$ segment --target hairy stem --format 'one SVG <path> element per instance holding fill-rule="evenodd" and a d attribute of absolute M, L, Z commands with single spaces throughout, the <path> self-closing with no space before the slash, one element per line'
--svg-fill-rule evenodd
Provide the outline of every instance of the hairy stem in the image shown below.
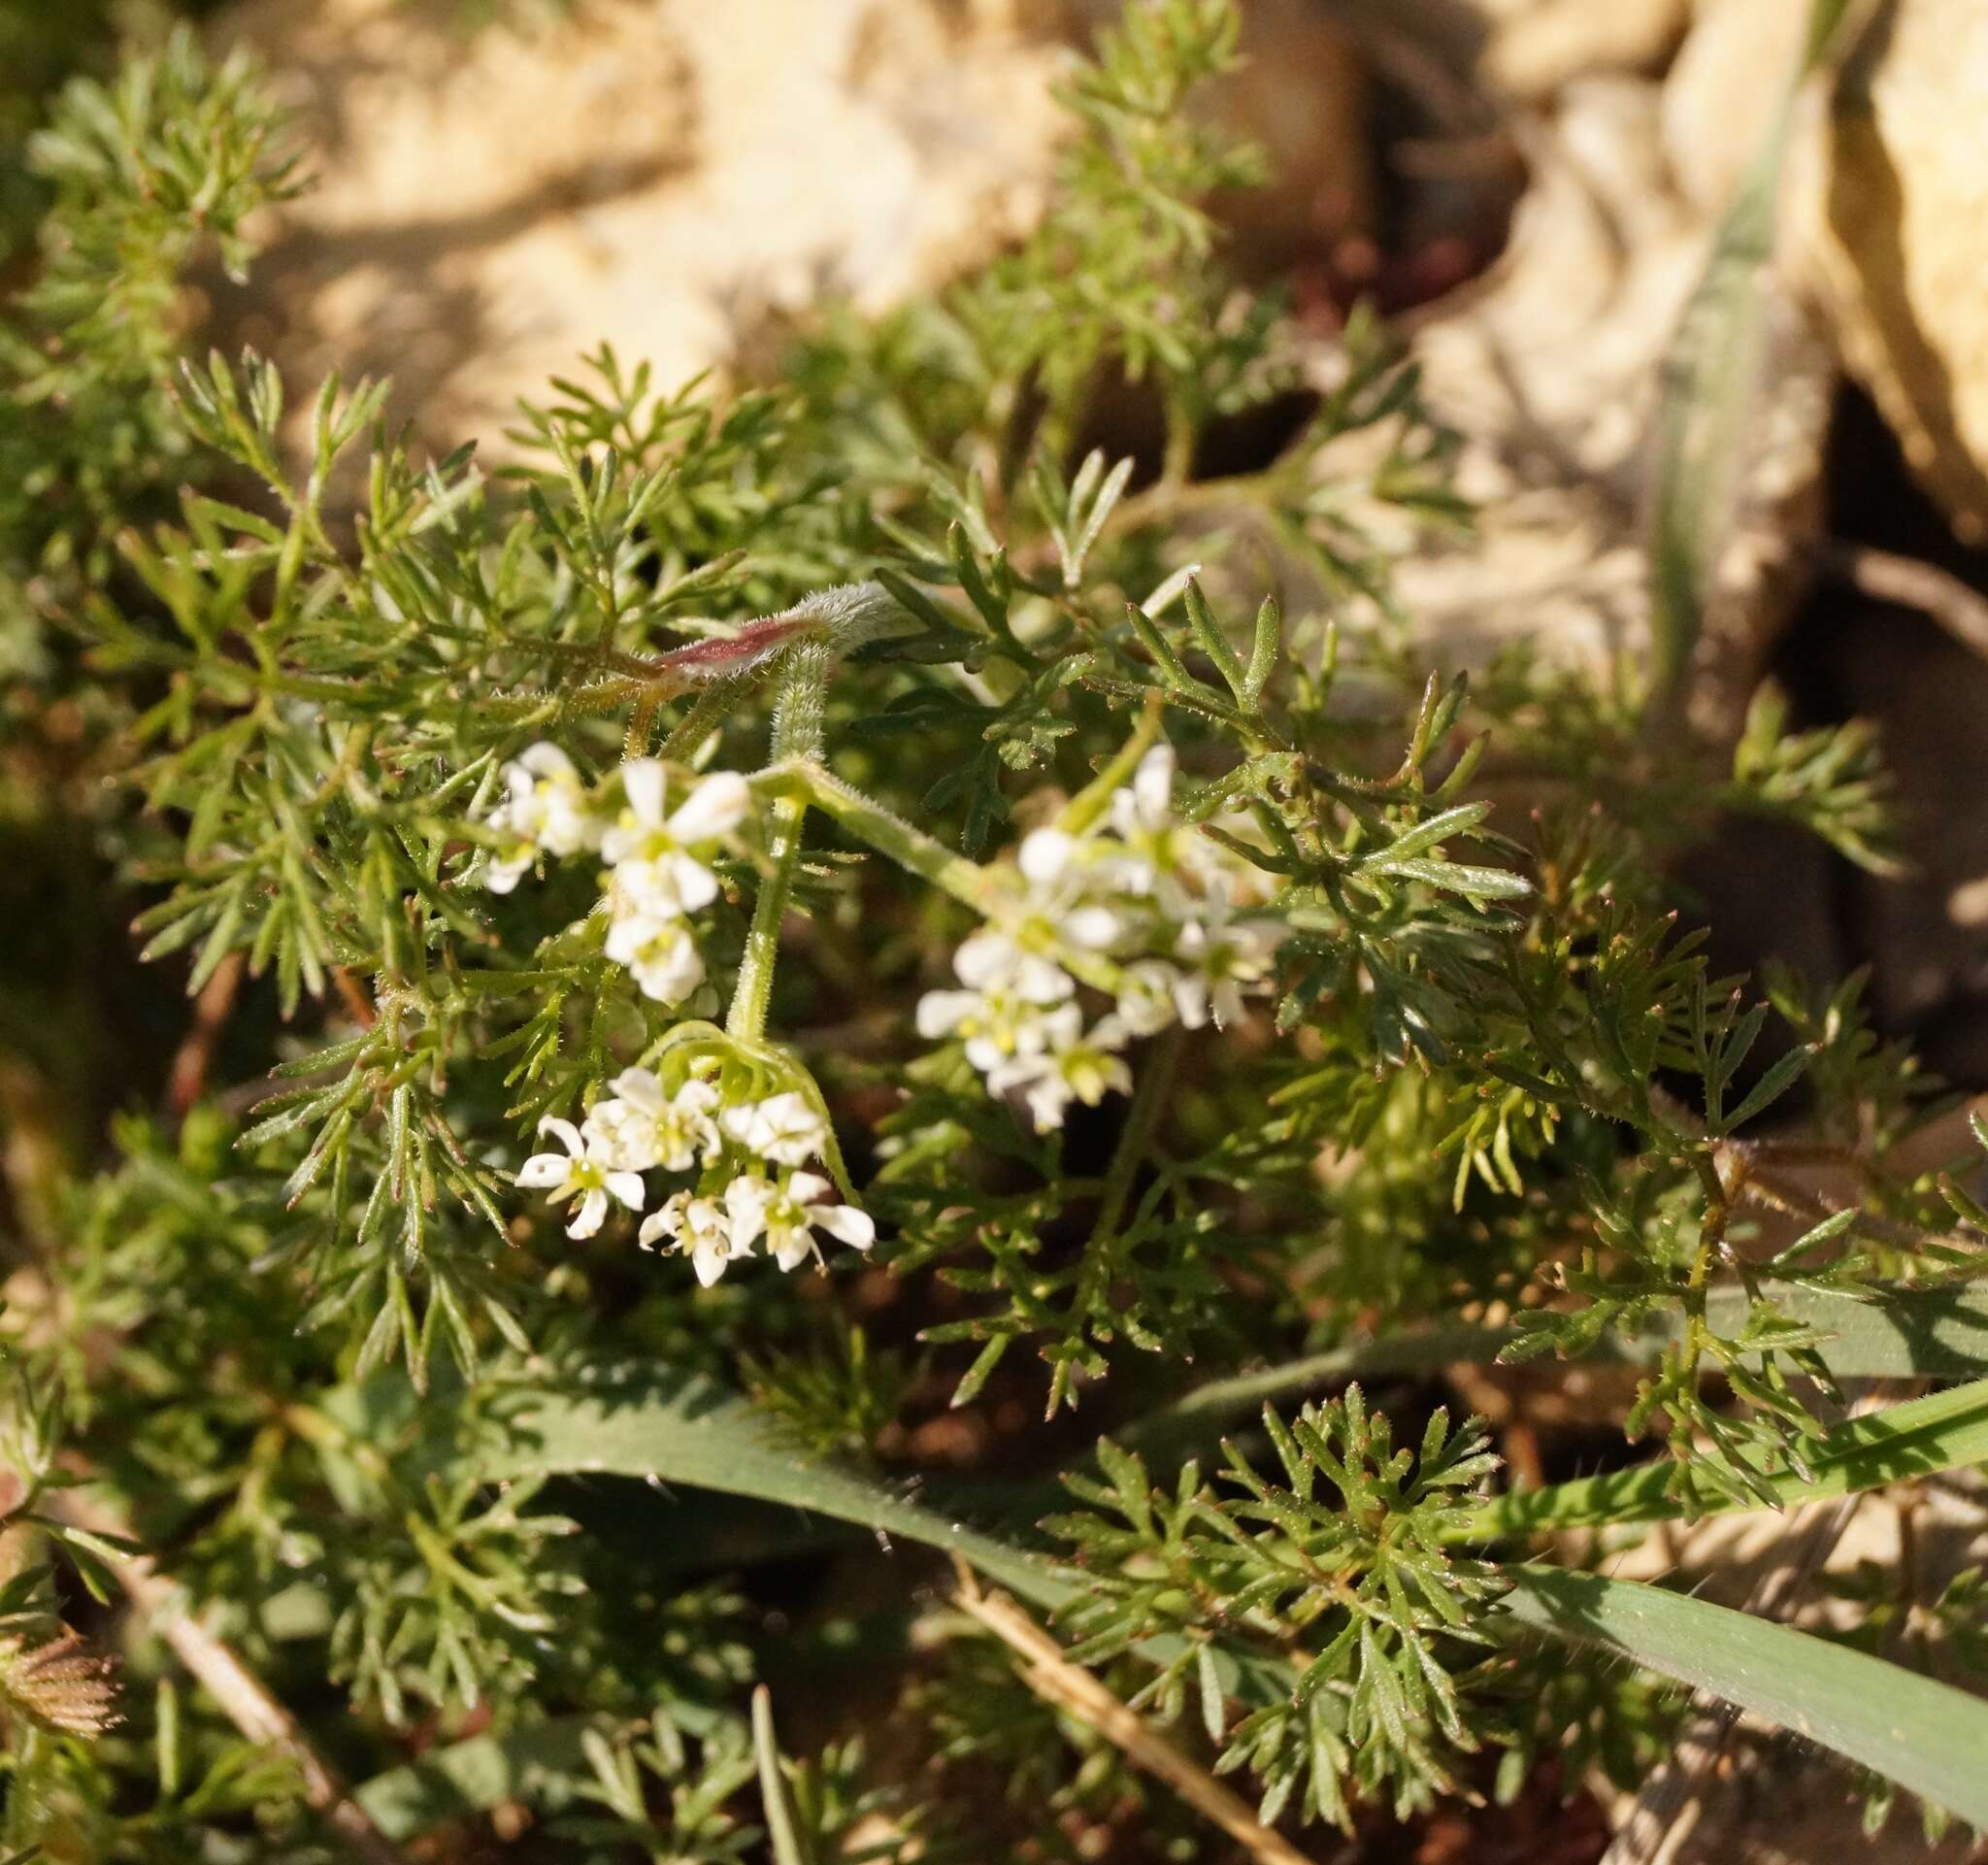
<path fill-rule="evenodd" d="M 727 1021 L 729 1035 L 757 1041 L 765 1031 L 781 927 L 799 861 L 809 795 L 802 791 L 781 794 L 774 800 L 768 836 L 770 871 L 761 883 Z M 821 756 L 827 683 L 833 666 L 834 649 L 825 639 L 799 642 L 784 654 L 778 679 L 772 735 L 772 761 L 812 767 Z"/>
<path fill-rule="evenodd" d="M 1107 1289 L 1118 1257 L 1113 1249 L 1140 1166 L 1145 1158 L 1178 1064 L 1184 1033 L 1177 1025 L 1160 1037 L 1139 1078 L 1135 1093 L 1105 1179 L 1098 1215 L 1085 1249 L 1082 1273 L 1072 1310 L 1078 1317 L 1088 1315 Z M 1056 1365 L 1048 1393 L 1046 1416 L 1053 1418 L 1069 1395 L 1076 1362 L 1062 1358 Z"/>
<path fill-rule="evenodd" d="M 791 761 L 768 767 L 758 784 L 776 795 L 799 794 L 878 852 L 969 907 L 993 925 L 1021 937 L 1023 943 L 1040 947 L 1044 942 L 1021 927 L 1020 902 L 1001 872 L 961 856 L 814 762 Z M 1114 994 L 1119 986 L 1118 966 L 1097 954 L 1058 946 L 1048 954 L 1082 982 Z"/>

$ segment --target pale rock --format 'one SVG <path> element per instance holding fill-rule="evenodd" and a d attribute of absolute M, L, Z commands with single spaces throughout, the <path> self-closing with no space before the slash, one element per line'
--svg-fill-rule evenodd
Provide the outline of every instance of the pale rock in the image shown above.
<path fill-rule="evenodd" d="M 1397 575 L 1396 596 L 1448 653 L 1468 663 L 1523 639 L 1563 659 L 1600 667 L 1619 652 L 1647 653 L 1649 602 L 1644 535 L 1662 362 L 1711 248 L 1712 218 L 1676 187 L 1662 154 L 1658 86 L 1634 78 L 1592 78 L 1566 86 L 1553 115 L 1522 128 L 1533 183 L 1518 208 L 1507 250 L 1483 279 L 1430 309 L 1413 338 L 1428 402 L 1462 437 L 1460 490 L 1479 504 L 1475 532 L 1440 549 L 1416 550 Z M 1822 450 L 1836 373 L 1825 345 L 1782 284 L 1770 272 L 1761 381 L 1772 385 L 1747 425 L 1730 542 L 1719 560 L 1706 625 L 1700 701 L 1712 730 L 1732 730 L 1800 585 L 1791 547 L 1820 526 Z"/>
<path fill-rule="evenodd" d="M 1988 190 L 1983 125 L 1988 122 L 1988 10 L 1976 0 L 1908 0 L 1880 12 L 1845 61 L 1830 123 L 1828 173 L 1817 255 L 1823 290 L 1847 366 L 1867 383 L 1901 442 L 1907 463 L 1967 542 L 1988 542 Z"/>
<path fill-rule="evenodd" d="M 1806 111 L 1791 161 L 1782 212 L 1787 240 L 1806 285 L 1818 298 L 1844 364 L 1870 389 L 1899 440 L 1912 471 L 1970 543 L 1988 541 L 1988 303 L 1979 286 L 1988 270 L 1988 162 L 1983 159 L 1982 123 L 1988 120 L 1988 11 L 1975 0 L 1901 0 L 1875 12 L 1841 52 L 1830 108 Z M 1700 0 L 1698 18 L 1667 83 L 1664 128 L 1669 158 L 1689 191 L 1709 211 L 1724 204 L 1768 128 L 1778 92 L 1763 76 L 1791 71 L 1806 30 L 1808 0 Z"/>
<path fill-rule="evenodd" d="M 1055 26 L 1004 0 L 581 0 L 572 11 L 464 32 L 455 0 L 248 0 L 215 23 L 218 41 L 255 46 L 291 102 L 315 186 L 284 214 L 239 334 L 267 348 L 305 384 L 330 370 L 388 372 L 429 439 L 495 438 L 521 395 L 537 395 L 604 339 L 671 386 L 727 357 L 742 310 L 793 309 L 829 287 L 878 309 L 991 252 L 1038 214 L 1063 120 L 1047 91 L 1065 50 Z"/>

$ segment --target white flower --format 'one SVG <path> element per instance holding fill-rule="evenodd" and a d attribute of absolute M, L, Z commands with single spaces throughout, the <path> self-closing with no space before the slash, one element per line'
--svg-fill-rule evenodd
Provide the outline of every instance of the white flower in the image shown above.
<path fill-rule="evenodd" d="M 719 1100 L 714 1086 L 697 1079 L 685 1081 L 673 1097 L 665 1097 L 656 1075 L 643 1068 L 623 1070 L 610 1084 L 614 1096 L 600 1101 L 588 1114 L 582 1128 L 589 1151 L 611 1167 L 639 1172 L 659 1166 L 674 1173 L 689 1169 L 702 1153 L 714 1151 L 720 1140 L 711 1112 Z"/>
<path fill-rule="evenodd" d="M 1086 1035 L 1081 1030 L 1079 1013 L 1074 1004 L 1053 1013 L 1052 1045 L 1045 1050 L 1016 1057 L 988 1072 L 988 1089 L 999 1095 L 1019 1087 L 1038 1132 L 1062 1126 L 1065 1113 L 1072 1099 L 1096 1107 L 1108 1092 L 1130 1093 L 1133 1083 L 1129 1067 L 1115 1051 L 1123 1048 L 1131 1033 L 1117 1016 L 1103 1016 Z"/>
<path fill-rule="evenodd" d="M 1175 1001 L 1182 1023 L 1193 1030 L 1212 1018 L 1221 1027 L 1242 1016 L 1244 991 L 1263 982 L 1272 974 L 1281 929 L 1262 920 L 1224 921 L 1208 917 L 1183 926 L 1175 953 L 1181 966 Z"/>
<path fill-rule="evenodd" d="M 1130 786 L 1117 790 L 1110 801 L 1113 830 L 1128 844 L 1162 835 L 1176 826 L 1172 805 L 1172 791 L 1176 766 L 1176 755 L 1171 746 L 1163 743 L 1152 746 L 1141 758 Z"/>
<path fill-rule="evenodd" d="M 819 1254 L 811 1230 L 817 1229 L 859 1250 L 869 1250 L 875 1239 L 875 1224 L 869 1215 L 852 1206 L 828 1202 L 833 1189 L 828 1180 L 817 1174 L 796 1170 L 780 1185 L 757 1177 L 744 1176 L 734 1179 L 726 1187 L 725 1202 L 736 1228 L 752 1237 L 763 1231 L 773 1255 L 782 1271 L 791 1271 L 812 1254 Z"/>
<path fill-rule="evenodd" d="M 590 1237 L 599 1230 L 608 1211 L 611 1196 L 632 1211 L 641 1211 L 645 1196 L 644 1182 L 636 1172 L 617 1169 L 586 1150 L 580 1133 L 570 1121 L 547 1116 L 539 1124 L 540 1133 L 550 1131 L 561 1143 L 565 1152 L 542 1152 L 527 1159 L 515 1178 L 521 1187 L 547 1190 L 549 1202 L 556 1203 L 578 1195 L 580 1202 L 567 1227 L 567 1235 L 578 1240 Z"/>
<path fill-rule="evenodd" d="M 689 926 L 680 918 L 634 906 L 617 897 L 613 902 L 615 912 L 604 946 L 608 958 L 628 967 L 643 994 L 668 1006 L 685 1000 L 705 979 L 704 963 Z"/>
<path fill-rule="evenodd" d="M 1166 911 L 1175 915 L 1182 908 L 1181 883 L 1188 883 L 1194 891 L 1208 892 L 1214 879 L 1210 855 L 1215 846 L 1177 818 L 1171 801 L 1176 762 L 1171 747 L 1162 743 L 1151 748 L 1137 766 L 1131 785 L 1112 794 L 1110 822 L 1125 849 L 1131 872 L 1152 875 L 1152 888 L 1172 895 Z"/>
<path fill-rule="evenodd" d="M 1151 869 L 1123 855 L 1116 845 L 1096 837 L 1077 837 L 1053 826 L 1033 831 L 1022 841 L 1017 857 L 1019 871 L 1030 885 L 1030 907 L 1058 936 L 1087 949 L 1108 950 L 1124 937 L 1128 923 L 1121 903 L 1124 896 L 1140 896 L 1151 890 Z"/>
<path fill-rule="evenodd" d="M 1069 975 L 1051 961 L 1025 951 L 1006 935 L 987 928 L 964 941 L 955 956 L 955 969 L 966 989 L 925 993 L 917 1008 L 917 1029 L 928 1040 L 955 1033 L 964 1039 L 969 1061 L 983 1073 L 1017 1055 L 1037 1052 L 1045 1045 L 1044 1012 L 1074 996 L 1075 985 Z"/>
<path fill-rule="evenodd" d="M 646 758 L 629 761 L 621 771 L 627 807 L 603 839 L 602 852 L 614 869 L 616 888 L 654 914 L 666 916 L 697 911 L 716 898 L 717 879 L 697 853 L 738 826 L 749 810 L 750 794 L 746 779 L 736 772 L 717 772 L 697 783 L 674 813 L 667 813 L 667 773 L 659 761 Z"/>
<path fill-rule="evenodd" d="M 818 1154 L 828 1139 L 826 1124 L 801 1093 L 789 1090 L 760 1102 L 726 1109 L 719 1118 L 726 1134 L 746 1149 L 773 1163 L 798 1167 Z"/>
<path fill-rule="evenodd" d="M 755 1230 L 743 1226 L 717 1199 L 679 1191 L 642 1223 L 638 1240 L 643 1248 L 653 1249 L 658 1238 L 668 1236 L 674 1249 L 688 1251 L 700 1284 L 710 1287 L 721 1278 L 730 1262 L 751 1256 Z"/>
<path fill-rule="evenodd" d="M 507 840 L 503 853 L 493 856 L 484 870 L 484 886 L 498 893 L 510 893 L 542 849 L 559 856 L 572 853 L 600 841 L 601 829 L 579 773 L 569 757 L 557 746 L 540 742 L 504 767 L 508 795 L 490 816 L 490 826 Z"/>
<path fill-rule="evenodd" d="M 1125 966 L 1120 970 L 1116 1006 L 1118 1018 L 1133 1036 L 1150 1036 L 1172 1025 L 1179 1016 L 1178 1000 L 1185 979 L 1177 967 L 1164 960 L 1146 959 Z"/>

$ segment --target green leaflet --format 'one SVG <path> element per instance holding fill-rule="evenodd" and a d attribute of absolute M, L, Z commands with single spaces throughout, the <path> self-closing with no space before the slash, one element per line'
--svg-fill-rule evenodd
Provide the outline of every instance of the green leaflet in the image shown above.
<path fill-rule="evenodd" d="M 1814 1479 L 1806 1482 L 1790 1470 L 1768 1478 L 1771 1486 L 1790 1505 L 1879 1487 L 1905 1478 L 1988 1462 L 1988 1380 L 1980 1380 L 1845 1421 L 1814 1444 L 1808 1456 Z M 1647 1522 L 1678 1516 L 1682 1507 L 1665 1491 L 1671 1469 L 1666 1458 L 1630 1469 L 1530 1491 L 1512 1491 L 1486 1504 L 1473 1524 L 1469 1539 L 1495 1539 L 1545 1529 Z M 1706 1513 L 1730 1513 L 1730 1506 Z"/>
<path fill-rule="evenodd" d="M 542 1777 L 570 1773 L 580 1765 L 585 1717 L 570 1716 L 498 1736 L 480 1735 L 436 1748 L 415 1761 L 372 1778 L 353 1796 L 388 1839 L 400 1841 L 508 1799 L 527 1795 Z"/>

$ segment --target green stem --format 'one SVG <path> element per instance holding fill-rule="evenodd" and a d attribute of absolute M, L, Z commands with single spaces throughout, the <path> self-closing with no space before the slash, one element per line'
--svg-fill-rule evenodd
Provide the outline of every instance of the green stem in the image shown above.
<path fill-rule="evenodd" d="M 758 780 L 759 786 L 778 796 L 798 796 L 839 822 L 857 839 L 910 872 L 965 904 L 990 923 L 1039 948 L 1043 942 L 1020 926 L 1019 901 L 1003 874 L 956 853 L 813 761 L 790 761 L 770 766 Z M 1048 954 L 1082 982 L 1114 995 L 1120 984 L 1118 966 L 1095 954 L 1058 946 Z"/>
<path fill-rule="evenodd" d="M 765 1033 L 780 931 L 800 858 L 809 795 L 803 790 L 781 794 L 774 801 L 768 837 L 770 871 L 761 883 L 726 1025 L 728 1035 L 755 1042 Z M 771 747 L 774 765 L 815 769 L 822 750 L 826 689 L 834 659 L 832 645 L 824 640 L 805 640 L 786 650 L 778 673 Z"/>
<path fill-rule="evenodd" d="M 1073 1313 L 1080 1317 L 1090 1315 L 1109 1286 L 1118 1259 L 1112 1246 L 1119 1233 L 1139 1168 L 1145 1158 L 1178 1063 L 1185 1033 L 1176 1025 L 1157 1041 L 1142 1072 L 1103 1185 L 1098 1215 L 1085 1249 L 1082 1271 L 1073 1303 Z M 1047 1399 L 1047 1416 L 1053 1418 L 1068 1398 L 1076 1362 L 1065 1357 L 1056 1363 Z"/>
<path fill-rule="evenodd" d="M 802 796 L 877 851 L 988 917 L 1002 916 L 1009 905 L 995 879 L 977 863 L 955 852 L 818 765 L 800 763 L 769 767 L 762 780 L 779 794 Z"/>
<path fill-rule="evenodd" d="M 659 755 L 666 761 L 690 762 L 705 742 L 749 690 L 750 681 L 738 679 L 704 687 L 684 716 L 666 735 Z"/>
<path fill-rule="evenodd" d="M 1093 1258 L 1105 1251 L 1119 1229 L 1138 1169 L 1145 1156 L 1179 1058 L 1184 1033 L 1176 1024 L 1155 1044 L 1141 1076 L 1106 1179 L 1104 1190 L 1088 1251 Z"/>

